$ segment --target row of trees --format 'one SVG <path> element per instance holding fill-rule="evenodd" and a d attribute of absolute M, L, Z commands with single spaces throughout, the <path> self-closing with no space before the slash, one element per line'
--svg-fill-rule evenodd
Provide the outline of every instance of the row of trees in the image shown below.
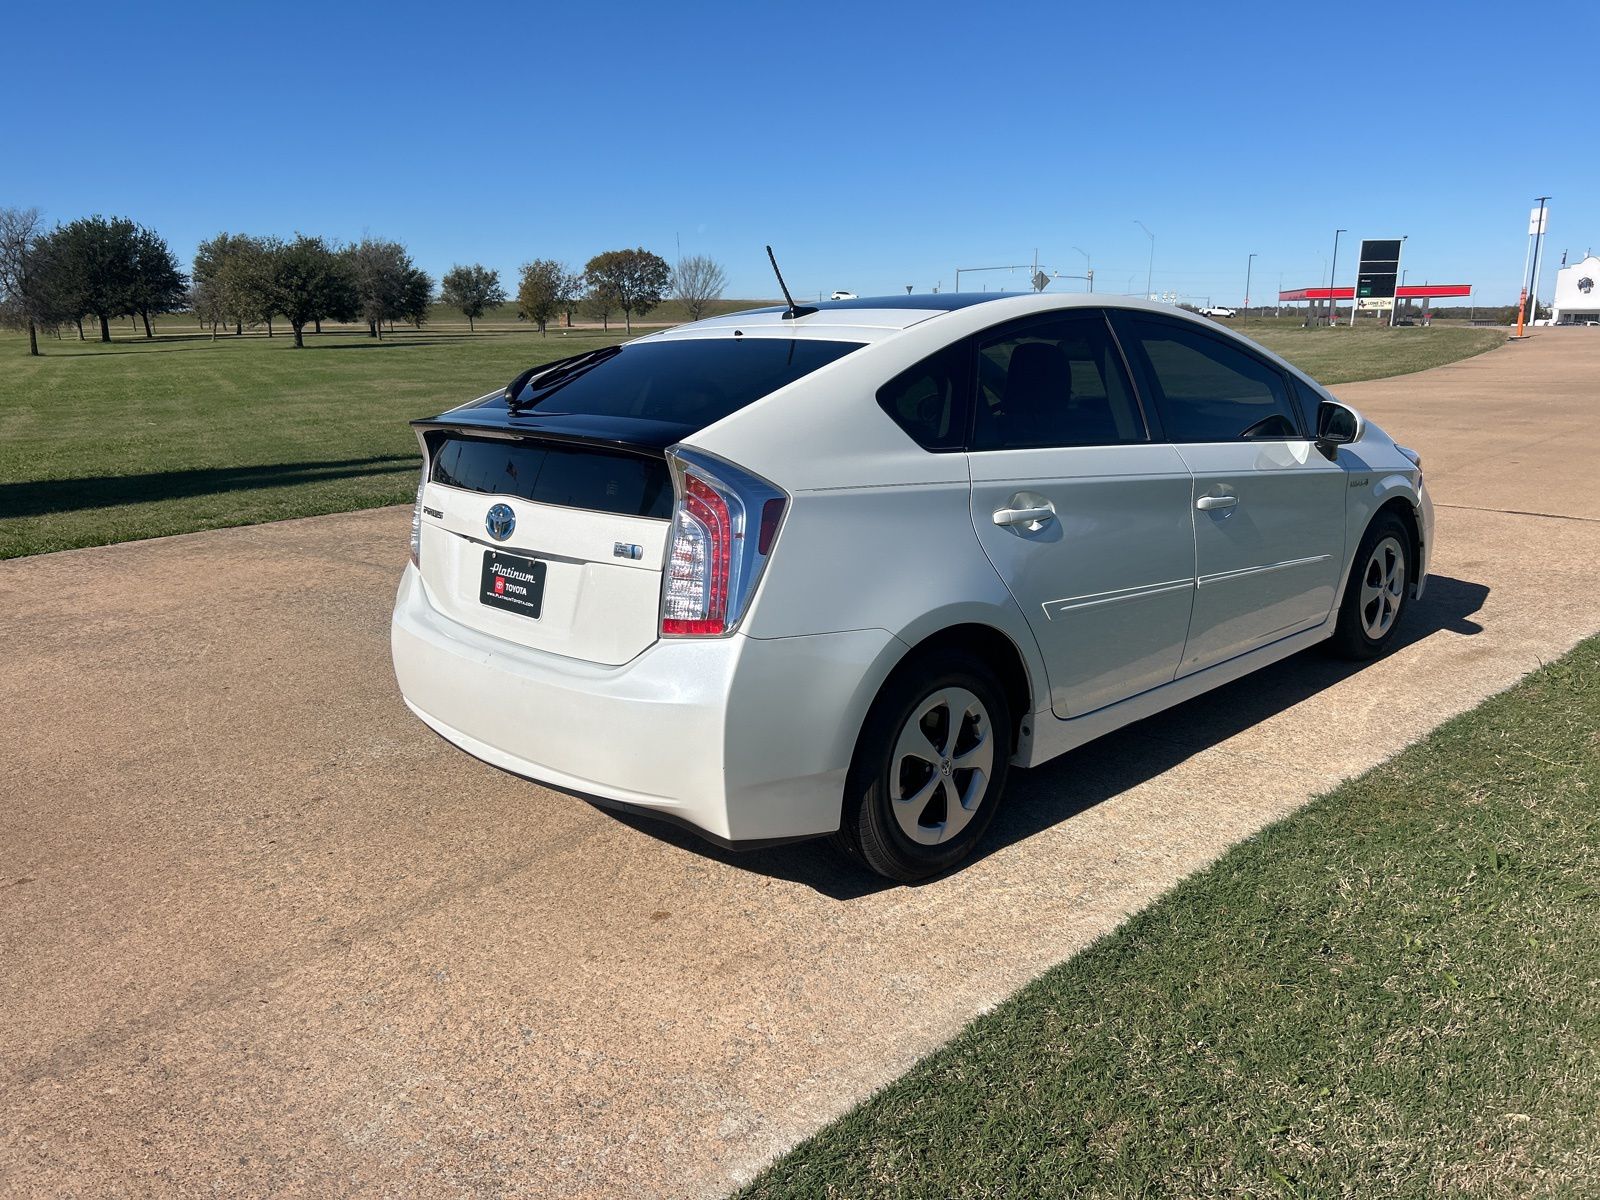
<path fill-rule="evenodd" d="M 570 326 L 573 310 L 579 309 L 608 327 L 611 316 L 620 310 L 630 333 L 633 315 L 645 316 L 669 296 L 682 302 L 690 320 L 699 320 L 726 289 L 726 274 L 721 266 L 706 256 L 691 256 L 671 268 L 663 258 L 642 248 L 607 251 L 592 257 L 578 273 L 555 259 L 537 259 L 522 265 L 517 296 L 519 317 L 535 324 L 543 335 L 549 322 L 564 314 Z M 446 300 L 450 302 L 450 277 L 446 275 Z M 458 303 L 470 321 L 477 315 Z"/>
<path fill-rule="evenodd" d="M 320 333 L 322 321 L 365 321 L 369 336 L 381 339 L 385 327 L 401 320 L 420 327 L 426 319 L 434 288 L 432 278 L 414 265 L 406 248 L 397 242 L 369 238 L 348 246 L 331 245 L 319 237 L 297 235 L 292 241 L 223 232 L 200 244 L 195 255 L 190 303 L 196 316 L 216 337 L 217 327 L 232 324 L 237 335 L 245 325 L 265 324 L 272 337 L 274 320 L 280 316 L 290 325 L 296 347 L 304 347 L 304 332 L 308 324 Z"/>
<path fill-rule="evenodd" d="M 75 326 L 82 339 L 84 319 L 98 318 L 101 341 L 110 341 L 110 321 L 127 315 L 141 318 L 146 337 L 153 337 L 152 316 L 190 310 L 213 337 L 230 325 L 235 335 L 264 324 L 270 337 L 280 317 L 290 326 L 296 347 L 302 347 L 307 326 L 320 333 L 323 322 L 363 322 L 374 339 L 399 321 L 421 327 L 433 300 L 433 280 L 414 263 L 402 243 L 370 238 L 345 246 L 302 234 L 290 240 L 224 232 L 200 244 L 186 276 L 167 243 L 153 231 L 125 218 L 87 217 L 46 230 L 36 210 L 0 209 L 0 323 L 28 330 L 30 354 L 38 354 L 38 335 Z M 579 309 L 607 326 L 618 311 L 630 333 L 632 317 L 648 314 L 668 295 L 681 301 L 691 321 L 702 318 L 727 287 L 724 269 L 705 255 L 681 259 L 674 268 L 651 251 L 638 248 L 602 252 L 576 272 L 556 260 L 537 259 L 522 266 L 516 297 L 519 315 L 545 333 L 550 321 Z M 440 300 L 466 315 L 471 329 L 484 313 L 509 302 L 496 271 L 476 264 L 455 266 L 442 278 Z"/>
<path fill-rule="evenodd" d="M 28 331 L 30 354 L 38 354 L 38 335 L 74 326 L 82 339 L 85 319 L 98 318 L 100 341 L 110 342 L 110 321 L 129 315 L 142 320 L 146 337 L 154 337 L 151 317 L 188 309 L 216 335 L 218 327 L 266 324 L 270 337 L 277 317 L 287 321 L 300 348 L 307 324 L 320 330 L 321 321 L 365 321 L 373 338 L 398 320 L 421 326 L 432 300 L 433 283 L 399 243 L 369 238 L 348 247 L 332 246 L 320 238 L 298 235 L 291 241 L 224 232 L 199 245 L 190 276 L 184 273 L 167 243 L 153 231 L 125 218 L 86 217 L 46 230 L 36 210 L 0 209 L 0 323 Z"/>
<path fill-rule="evenodd" d="M 83 321 L 98 317 L 101 341 L 110 341 L 109 322 L 124 315 L 142 318 L 147 336 L 152 336 L 151 317 L 183 307 L 186 281 L 168 244 L 153 231 L 124 218 L 85 217 L 46 231 L 37 210 L 0 209 L 0 320 L 11 327 L 28 329 L 31 353 L 38 354 L 37 335 L 73 325 L 83 339 Z"/>

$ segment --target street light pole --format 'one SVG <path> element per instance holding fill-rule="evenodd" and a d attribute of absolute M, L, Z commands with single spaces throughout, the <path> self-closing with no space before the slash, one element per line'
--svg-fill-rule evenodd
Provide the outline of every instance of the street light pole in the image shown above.
<path fill-rule="evenodd" d="M 1088 282 L 1088 291 L 1093 294 L 1093 282 L 1094 278 L 1093 274 L 1092 265 L 1088 252 L 1074 246 L 1073 249 L 1084 256 L 1086 261 L 1086 274 Z"/>
<path fill-rule="evenodd" d="M 956 284 L 955 288 L 956 292 L 960 293 L 960 278 L 963 273 L 973 273 L 1004 270 L 1012 271 L 1025 268 L 1029 264 L 1009 264 L 997 266 L 977 268 L 957 268 L 955 275 Z"/>
<path fill-rule="evenodd" d="M 1336 229 L 1333 249 L 1332 262 L 1329 274 L 1329 328 L 1337 324 L 1337 316 L 1336 301 L 1333 293 L 1335 288 L 1338 244 L 1340 235 L 1348 230 L 1342 229 Z"/>
<path fill-rule="evenodd" d="M 1146 299 L 1150 298 L 1152 291 L 1153 269 L 1153 257 L 1155 241 L 1155 235 L 1140 221 L 1135 218 L 1135 221 L 1150 239 L 1149 260 L 1147 266 L 1147 278 Z"/>
<path fill-rule="evenodd" d="M 1252 253 L 1248 256 L 1247 263 L 1247 276 L 1244 297 L 1244 314 L 1246 319 L 1248 319 L 1248 311 L 1250 304 L 1250 288 L 1253 266 L 1253 259 L 1259 255 Z"/>

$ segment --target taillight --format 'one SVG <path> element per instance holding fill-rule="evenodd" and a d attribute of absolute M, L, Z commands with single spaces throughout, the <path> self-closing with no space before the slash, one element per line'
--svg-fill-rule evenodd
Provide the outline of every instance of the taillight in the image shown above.
<path fill-rule="evenodd" d="M 780 528 L 788 497 L 770 484 L 729 465 L 692 451 L 677 449 L 668 452 L 677 494 L 662 590 L 661 632 L 664 637 L 721 636 L 731 631 L 742 617 Z"/>
<path fill-rule="evenodd" d="M 426 483 L 426 475 L 418 485 L 411 524 L 410 543 L 410 561 L 420 569 L 422 515 L 423 500 Z"/>

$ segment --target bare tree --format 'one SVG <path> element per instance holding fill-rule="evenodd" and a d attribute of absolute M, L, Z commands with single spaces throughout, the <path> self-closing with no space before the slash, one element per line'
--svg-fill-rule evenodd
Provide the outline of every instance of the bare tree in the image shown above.
<path fill-rule="evenodd" d="M 48 276 L 43 257 L 45 238 L 38 209 L 0 209 L 0 323 L 16 328 L 26 328 L 29 336 L 29 354 L 39 356 L 37 333 L 40 327 L 53 325 L 56 317 L 49 311 Z"/>
<path fill-rule="evenodd" d="M 683 304 L 691 321 L 698 321 L 704 316 L 710 305 L 721 299 L 727 282 L 723 267 L 708 256 L 696 255 L 686 258 L 680 258 L 669 277 L 667 293 Z"/>

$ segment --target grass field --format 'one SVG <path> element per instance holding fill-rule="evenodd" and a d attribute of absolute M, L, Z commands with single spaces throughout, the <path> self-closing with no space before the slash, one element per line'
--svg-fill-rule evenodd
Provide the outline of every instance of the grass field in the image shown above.
<path fill-rule="evenodd" d="M 1600 687 L 1600 639 L 1594 639 L 1391 760 L 1242 844 L 1103 940 L 973 1023 L 957 1040 L 772 1167 L 742 1194 L 747 1200 L 783 1197 L 1507 1197 L 1600 1195 Z"/>
<path fill-rule="evenodd" d="M 0 334 L 0 558 L 204 529 L 408 502 L 415 491 L 416 444 L 406 422 L 491 390 L 528 365 L 619 339 L 620 334 L 587 329 L 541 337 L 526 327 L 486 327 L 470 335 L 463 323 L 397 332 L 380 342 L 352 329 L 308 337 L 308 349 L 295 352 L 288 337 L 253 334 L 213 341 L 184 318 L 163 318 L 155 341 L 130 336 L 126 322 L 115 327 L 113 343 L 44 340 L 44 357 L 29 358 L 22 336 Z M 1466 329 L 1306 331 L 1291 323 L 1245 330 L 1330 383 L 1407 372 L 1474 354 L 1504 341 L 1504 331 Z"/>
<path fill-rule="evenodd" d="M 53 343 L 46 358 L 18 357 L 14 338 L 0 347 L 0 557 L 410 501 L 416 486 L 417 444 L 407 422 L 500 386 L 527 365 L 618 340 L 620 335 L 434 332 L 398 334 L 380 343 L 358 334 L 324 335 L 297 352 L 286 337 L 213 341 L 201 336 L 95 344 Z"/>
<path fill-rule="evenodd" d="M 1303 328 L 1297 317 L 1278 320 L 1251 321 L 1229 326 L 1279 354 L 1327 386 L 1415 372 L 1465 358 L 1505 344 L 1508 330 L 1461 325 L 1388 329 L 1369 324 L 1332 330 Z"/>

